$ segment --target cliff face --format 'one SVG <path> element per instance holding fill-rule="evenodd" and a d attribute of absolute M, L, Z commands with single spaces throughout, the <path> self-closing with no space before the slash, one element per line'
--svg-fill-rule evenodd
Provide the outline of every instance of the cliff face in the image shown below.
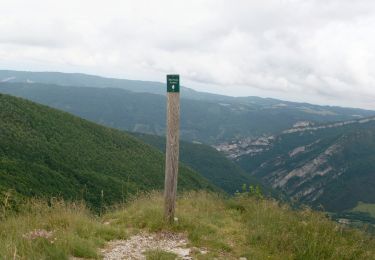
<path fill-rule="evenodd" d="M 375 203 L 375 118 L 365 118 L 367 119 L 354 120 L 316 126 L 312 125 L 299 126 L 285 131 L 279 135 L 266 137 L 256 140 L 242 140 L 217 146 L 217 149 L 226 153 L 228 157 L 236 161 L 250 174 L 276 189 L 283 191 L 291 198 L 315 206 L 321 205 L 328 210 L 338 211 L 353 208 L 360 201 Z"/>

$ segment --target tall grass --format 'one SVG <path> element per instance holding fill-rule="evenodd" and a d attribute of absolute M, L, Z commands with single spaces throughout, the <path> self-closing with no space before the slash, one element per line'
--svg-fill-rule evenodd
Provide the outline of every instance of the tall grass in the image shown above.
<path fill-rule="evenodd" d="M 366 234 L 357 230 L 345 228 L 328 219 L 323 213 L 315 212 L 307 208 L 296 212 L 285 205 L 280 205 L 277 201 L 261 198 L 247 194 L 237 196 L 233 198 L 224 198 L 220 195 L 206 192 L 188 192 L 178 198 L 176 216 L 179 220 L 170 226 L 163 221 L 162 208 L 163 202 L 161 194 L 156 193 L 146 194 L 131 202 L 123 208 L 106 215 L 106 219 L 111 220 L 114 226 L 120 226 L 125 229 L 145 229 L 151 232 L 156 232 L 162 230 L 169 230 L 175 232 L 186 232 L 192 246 L 208 249 L 209 253 L 203 255 L 196 251 L 196 258 L 201 259 L 210 259 L 217 257 L 224 259 L 238 259 L 238 257 L 246 257 L 252 259 L 375 259 L 375 239 Z"/>
<path fill-rule="evenodd" d="M 103 246 L 105 242 L 112 239 L 125 237 L 125 233 L 117 228 L 102 224 L 100 220 L 92 215 L 87 209 L 84 203 L 79 202 L 75 203 L 68 203 L 61 200 L 53 200 L 49 203 L 39 200 L 31 200 L 26 203 L 18 207 L 18 212 L 3 210 L 1 217 L 0 228 L 0 259 L 67 259 L 71 256 L 99 259 L 98 248 Z"/>
<path fill-rule="evenodd" d="M 177 220 L 170 226 L 163 220 L 163 203 L 162 194 L 155 192 L 144 194 L 110 210 L 101 217 L 95 216 L 81 203 L 68 203 L 57 199 L 49 203 L 38 200 L 31 200 L 19 207 L 17 212 L 6 210 L 1 213 L 0 234 L 0 259 L 67 259 L 71 256 L 100 259 L 99 248 L 104 247 L 107 240 L 124 238 L 141 230 L 152 232 L 165 231 L 185 233 L 189 239 L 189 246 L 193 248 L 193 254 L 198 259 L 237 259 L 242 256 L 251 259 L 375 259 L 375 242 L 373 238 L 357 230 L 344 228 L 326 218 L 324 214 L 305 209 L 296 211 L 275 201 L 245 194 L 230 198 L 225 198 L 221 195 L 207 192 L 188 192 L 178 197 L 176 214 Z M 150 252 L 157 258 L 162 252 Z"/>

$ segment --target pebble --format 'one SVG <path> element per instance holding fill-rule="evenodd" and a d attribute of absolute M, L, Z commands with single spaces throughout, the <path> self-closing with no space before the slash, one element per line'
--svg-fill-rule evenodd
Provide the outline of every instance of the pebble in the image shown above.
<path fill-rule="evenodd" d="M 191 249 L 187 247 L 187 240 L 185 236 L 181 234 L 177 234 L 164 232 L 162 233 L 157 233 L 153 234 L 141 233 L 131 237 L 126 240 L 119 240 L 111 242 L 108 244 L 107 248 L 102 250 L 104 260 L 117 260 L 121 259 L 138 260 L 146 260 L 145 252 L 149 250 L 161 250 L 169 252 L 174 253 L 180 258 L 184 260 L 191 260 L 192 258 L 190 255 Z"/>

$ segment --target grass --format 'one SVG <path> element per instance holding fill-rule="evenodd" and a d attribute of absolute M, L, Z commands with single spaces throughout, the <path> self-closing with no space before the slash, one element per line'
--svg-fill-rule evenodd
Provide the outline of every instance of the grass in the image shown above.
<path fill-rule="evenodd" d="M 3 211 L 0 224 L 0 255 L 5 259 L 67 259 L 71 256 L 87 258 L 100 258 L 99 248 L 103 247 L 108 240 L 125 238 L 131 234 L 141 231 L 157 232 L 162 231 L 185 233 L 189 240 L 189 247 L 198 247 L 209 252 L 201 255 L 200 250 L 193 250 L 194 258 L 199 259 L 237 259 L 242 256 L 251 259 L 375 259 L 375 239 L 358 230 L 345 228 L 331 221 L 322 213 L 315 212 L 307 208 L 299 211 L 294 211 L 285 205 L 280 205 L 276 200 L 260 199 L 255 196 L 241 195 L 231 198 L 225 198 L 218 194 L 203 192 L 193 192 L 185 193 L 178 198 L 176 216 L 179 219 L 169 226 L 163 220 L 163 201 L 161 193 L 153 192 L 134 198 L 126 204 L 116 206 L 101 217 L 94 217 L 82 203 L 66 203 L 59 200 L 49 204 L 41 201 L 31 201 L 19 209 L 17 213 L 13 211 Z M 171 259 L 166 252 L 156 251 L 148 251 L 148 259 Z M 51 237 L 42 237 L 30 239 L 29 234 L 37 229 L 53 233 Z"/>
<path fill-rule="evenodd" d="M 356 207 L 351 210 L 353 211 L 358 212 L 362 212 L 369 213 L 374 219 L 375 217 L 375 204 L 374 204 L 359 202 Z"/>
<path fill-rule="evenodd" d="M 187 233 L 191 246 L 203 248 L 207 248 L 209 252 L 207 255 L 195 255 L 199 259 L 211 259 L 215 257 L 220 257 L 226 259 L 245 257 L 249 259 L 368 259 L 375 258 L 375 239 L 357 230 L 344 228 L 331 221 L 322 213 L 315 212 L 307 208 L 299 211 L 294 211 L 285 205 L 280 205 L 277 201 L 266 199 L 258 199 L 253 196 L 239 196 L 229 199 L 224 199 L 221 195 L 202 192 L 189 192 L 178 198 L 176 217 L 179 219 L 171 227 L 163 221 L 162 210 L 162 196 L 155 194 L 145 195 L 131 202 L 123 209 L 119 209 L 104 216 L 109 220 L 113 220 L 112 225 L 124 228 L 141 229 L 153 232 L 164 230 Z"/>
<path fill-rule="evenodd" d="M 173 260 L 177 259 L 178 256 L 176 254 L 169 252 L 168 252 L 161 250 L 149 250 L 145 252 L 146 258 L 148 260 Z"/>
<path fill-rule="evenodd" d="M 59 200 L 48 203 L 38 200 L 31 200 L 26 204 L 19 208 L 19 212 L 3 212 L 0 224 L 0 259 L 67 259 L 71 256 L 99 259 L 98 248 L 104 246 L 106 241 L 117 238 L 125 238 L 126 234 L 117 228 L 102 224 L 99 218 L 93 216 L 87 209 L 83 203 L 68 203 Z"/>

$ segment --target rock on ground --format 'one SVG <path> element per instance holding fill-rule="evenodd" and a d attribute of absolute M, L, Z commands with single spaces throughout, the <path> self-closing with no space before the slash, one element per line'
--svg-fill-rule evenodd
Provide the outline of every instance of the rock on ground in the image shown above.
<path fill-rule="evenodd" d="M 187 239 L 184 235 L 180 234 L 169 233 L 163 232 L 165 233 L 158 233 L 154 234 L 142 233 L 133 236 L 126 240 L 119 240 L 111 242 L 108 244 L 107 248 L 102 250 L 103 255 L 105 260 L 116 260 L 120 259 L 139 260 L 146 260 L 145 252 L 149 250 L 161 250 L 169 252 L 174 253 L 179 257 L 186 260 L 193 258 L 190 255 L 191 249 L 186 247 L 187 245 Z"/>

